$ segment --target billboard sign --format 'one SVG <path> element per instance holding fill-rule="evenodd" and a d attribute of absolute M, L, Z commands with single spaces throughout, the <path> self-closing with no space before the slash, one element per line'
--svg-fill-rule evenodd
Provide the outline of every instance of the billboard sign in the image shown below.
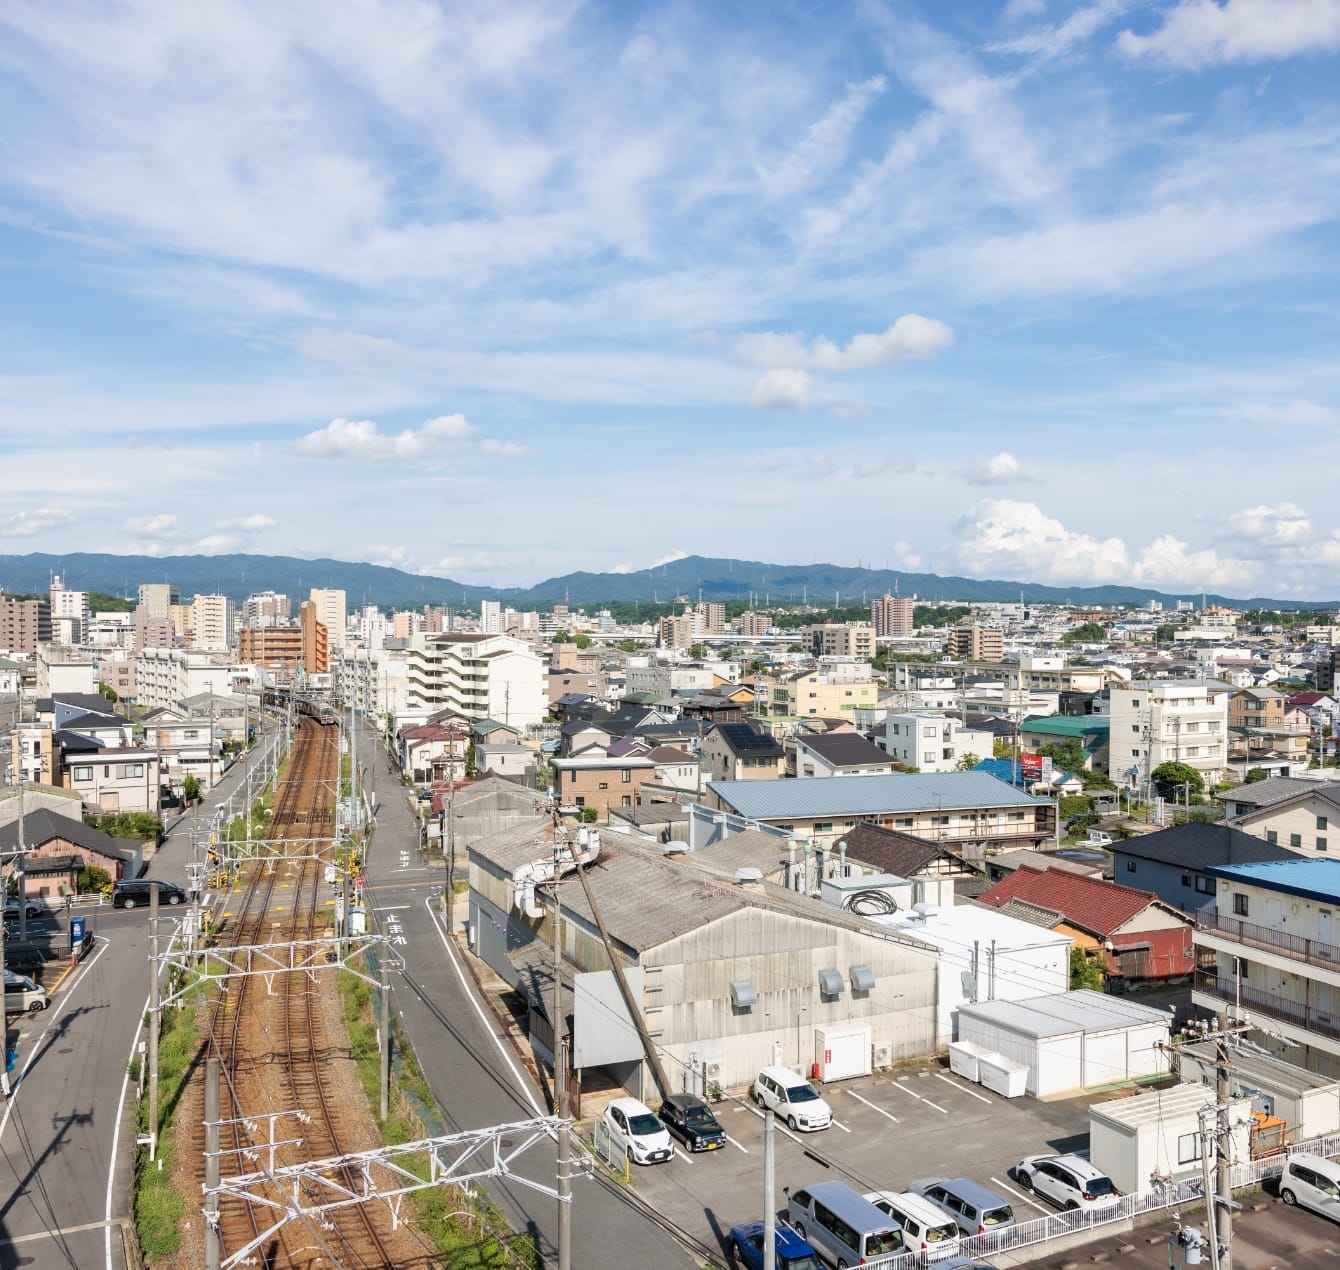
<path fill-rule="evenodd" d="M 1021 754 L 1019 760 L 1019 768 L 1021 776 L 1024 780 L 1032 781 L 1041 780 L 1044 770 L 1044 757 L 1039 754 Z"/>

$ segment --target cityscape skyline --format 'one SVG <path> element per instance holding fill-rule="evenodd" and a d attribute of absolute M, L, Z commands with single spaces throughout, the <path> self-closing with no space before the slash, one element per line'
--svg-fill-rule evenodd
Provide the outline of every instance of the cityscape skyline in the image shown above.
<path fill-rule="evenodd" d="M 687 555 L 821 560 L 954 575 L 1286 597 L 1333 594 L 1340 541 L 1327 479 L 1337 454 L 1336 210 L 1339 206 L 1338 0 L 1184 0 L 888 5 L 871 2 L 816 10 L 786 5 L 740 19 L 703 7 L 387 4 L 330 15 L 312 4 L 170 12 L 152 6 L 12 5 L 0 16 L 1 97 L 13 134 L 0 159 L 1 318 L 9 354 L 0 373 L 0 549 L 157 555 L 248 552 L 363 559 L 473 584 L 526 585 L 577 569 L 621 573 Z"/>

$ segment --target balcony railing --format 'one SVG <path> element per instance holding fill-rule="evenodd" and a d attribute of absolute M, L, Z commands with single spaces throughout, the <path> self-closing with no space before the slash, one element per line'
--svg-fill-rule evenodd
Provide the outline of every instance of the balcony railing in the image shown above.
<path fill-rule="evenodd" d="M 1220 976 L 1215 970 L 1196 972 L 1195 990 L 1215 997 L 1227 1003 L 1234 1003 L 1240 1000 L 1242 1006 L 1257 1014 L 1264 1014 L 1274 1019 L 1334 1040 L 1340 1040 L 1340 1021 L 1332 1013 L 1244 985 L 1238 986 L 1233 979 Z"/>
<path fill-rule="evenodd" d="M 1196 914 L 1198 926 L 1202 929 L 1223 935 L 1246 946 L 1277 953 L 1295 960 L 1317 964 L 1340 971 L 1340 947 L 1299 936 L 1283 931 L 1250 923 L 1207 907 Z"/>

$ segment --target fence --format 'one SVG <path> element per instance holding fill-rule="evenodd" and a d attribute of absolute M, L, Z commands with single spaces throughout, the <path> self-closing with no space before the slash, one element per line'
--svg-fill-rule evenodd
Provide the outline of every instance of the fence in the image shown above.
<path fill-rule="evenodd" d="M 1201 1182 L 1186 1181 L 1165 1184 L 1156 1189 L 1120 1196 L 1117 1203 L 1095 1210 L 1080 1209 L 1061 1212 L 1016 1225 L 1005 1230 L 961 1239 L 956 1255 L 985 1257 L 991 1254 L 1036 1246 L 1047 1241 L 1080 1233 L 1099 1233 L 1106 1227 L 1132 1220 L 1145 1214 L 1204 1201 Z M 1257 1187 L 1264 1179 L 1280 1174 L 1286 1154 L 1235 1164 L 1231 1176 L 1234 1190 Z M 906 1253 L 868 1263 L 872 1270 L 915 1270 L 935 1263 L 920 1252 Z M 1340 1155 L 1340 1135 L 1330 1135 L 1291 1145 L 1287 1154 L 1304 1152 L 1330 1157 Z"/>
<path fill-rule="evenodd" d="M 603 1162 L 626 1181 L 629 1180 L 629 1163 L 626 1145 L 615 1141 L 603 1118 L 595 1122 L 593 1134 L 593 1145 L 595 1153 Z"/>

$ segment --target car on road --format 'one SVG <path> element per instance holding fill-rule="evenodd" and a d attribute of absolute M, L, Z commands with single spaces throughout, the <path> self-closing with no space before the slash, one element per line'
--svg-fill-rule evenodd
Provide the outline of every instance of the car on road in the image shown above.
<path fill-rule="evenodd" d="M 185 891 L 177 885 L 155 879 L 142 878 L 131 880 L 120 880 L 113 885 L 112 907 L 130 909 L 149 906 L 151 891 L 158 887 L 160 905 L 179 905 L 185 903 L 187 898 Z"/>
<path fill-rule="evenodd" d="M 659 1118 L 672 1135 L 680 1139 L 693 1152 L 709 1151 L 723 1148 L 726 1141 L 725 1131 L 706 1102 L 692 1093 L 674 1094 L 662 1103 L 658 1112 Z"/>
<path fill-rule="evenodd" d="M 808 1082 L 787 1067 L 771 1066 L 762 1069 L 751 1086 L 751 1096 L 760 1107 L 769 1107 L 794 1130 L 815 1131 L 829 1128 L 832 1122 L 832 1112 L 829 1105 Z"/>
<path fill-rule="evenodd" d="M 822 1270 L 818 1257 L 809 1244 L 794 1231 L 779 1223 L 775 1228 L 774 1249 L 777 1270 Z M 749 1270 L 762 1270 L 764 1263 L 764 1222 L 752 1222 L 732 1226 L 730 1233 L 730 1246 L 735 1262 Z"/>
<path fill-rule="evenodd" d="M 1279 1182 L 1279 1195 L 1286 1205 L 1306 1208 L 1333 1221 L 1340 1220 L 1340 1166 L 1324 1157 L 1306 1153 L 1300 1153 L 1287 1158 Z"/>
<path fill-rule="evenodd" d="M 1014 1169 L 1014 1177 L 1023 1189 L 1033 1191 L 1065 1210 L 1085 1209 L 1089 1211 L 1108 1209 L 1119 1203 L 1119 1192 L 1111 1180 L 1087 1159 L 1076 1155 L 1035 1155 L 1024 1158 Z"/>
<path fill-rule="evenodd" d="M 633 1097 L 616 1098 L 607 1106 L 602 1119 L 613 1143 L 622 1148 L 632 1162 L 647 1165 L 670 1160 L 675 1153 L 669 1132 L 648 1106 Z"/>
<path fill-rule="evenodd" d="M 22 907 L 27 917 L 32 918 L 43 915 L 47 912 L 46 906 L 43 899 L 28 897 Z M 3 916 L 7 919 L 19 917 L 21 905 L 17 896 L 11 896 L 5 899 L 3 907 Z"/>

